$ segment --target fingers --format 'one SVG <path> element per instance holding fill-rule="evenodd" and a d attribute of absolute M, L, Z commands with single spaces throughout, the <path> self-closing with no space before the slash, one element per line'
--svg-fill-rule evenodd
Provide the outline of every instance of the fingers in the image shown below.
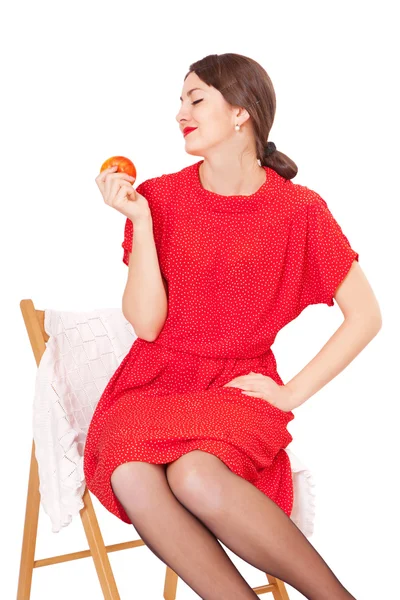
<path fill-rule="evenodd" d="M 107 175 L 111 173 L 115 173 L 118 167 L 114 166 L 115 167 L 110 167 L 100 172 L 98 176 L 94 179 L 101 190 L 104 188 L 104 185 Z"/>
<path fill-rule="evenodd" d="M 105 179 L 104 190 L 107 198 L 110 198 L 110 193 L 112 194 L 111 197 L 114 197 L 117 192 L 118 192 L 119 186 L 122 182 L 121 180 L 128 182 L 133 184 L 135 180 L 131 176 L 126 173 L 108 173 Z"/>
<path fill-rule="evenodd" d="M 105 169 L 99 173 L 95 180 L 98 183 L 104 183 L 104 182 L 106 178 L 109 173 L 115 173 L 119 167 L 116 165 Z"/>
<path fill-rule="evenodd" d="M 108 202 L 115 196 L 119 189 L 122 184 L 134 183 L 134 180 L 128 175 L 124 173 L 111 173 L 106 176 L 104 187 L 104 194 Z"/>
<path fill-rule="evenodd" d="M 118 192 L 113 199 L 111 203 L 111 206 L 116 207 L 125 199 L 123 198 L 130 200 L 135 200 L 136 198 L 136 193 L 132 186 L 128 184 L 129 185 L 121 185 L 121 186 Z"/>
<path fill-rule="evenodd" d="M 116 172 L 116 169 L 119 167 L 116 165 L 113 166 L 103 170 L 96 178 L 96 180 L 103 181 L 105 180 L 107 174 L 112 172 Z"/>
<path fill-rule="evenodd" d="M 122 184 L 128 185 L 128 183 L 133 185 L 135 180 L 136 179 L 125 173 L 120 173 L 116 172 L 117 166 L 115 166 L 104 170 L 94 179 L 100 190 L 106 203 L 111 205 Z"/>
<path fill-rule="evenodd" d="M 127 174 L 121 173 L 112 173 L 106 178 L 105 185 L 105 197 L 107 203 L 112 204 L 116 197 L 120 189 L 124 190 L 123 197 L 127 192 L 127 187 L 131 188 L 132 187 L 131 183 L 132 179 Z"/>

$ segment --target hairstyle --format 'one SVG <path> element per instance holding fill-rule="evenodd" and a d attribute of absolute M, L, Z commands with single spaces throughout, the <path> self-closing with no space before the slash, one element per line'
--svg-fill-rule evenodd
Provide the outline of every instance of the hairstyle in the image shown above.
<path fill-rule="evenodd" d="M 276 108 L 276 96 L 270 77 L 262 66 L 251 58 L 235 53 L 209 55 L 191 64 L 189 70 L 184 79 L 193 71 L 205 83 L 212 86 L 220 91 L 226 101 L 231 105 L 244 107 L 250 115 L 256 142 L 256 152 L 262 166 L 267 166 L 275 170 L 278 174 L 287 179 L 291 179 L 295 177 L 298 171 L 297 165 L 287 156 L 277 149 L 270 155 L 265 154 L 269 133 L 274 120 Z"/>

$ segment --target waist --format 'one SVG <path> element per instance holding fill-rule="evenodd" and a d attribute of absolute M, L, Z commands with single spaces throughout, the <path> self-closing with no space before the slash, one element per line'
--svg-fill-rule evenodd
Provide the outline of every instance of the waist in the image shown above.
<path fill-rule="evenodd" d="M 212 348 L 205 349 L 196 348 L 195 344 L 177 344 L 165 339 L 157 339 L 150 342 L 141 338 L 137 338 L 136 342 L 149 347 L 153 347 L 177 354 L 191 355 L 195 357 L 225 360 L 245 360 L 260 359 L 273 354 L 270 346 L 259 349 L 256 351 L 235 348 L 230 351 L 213 350 Z"/>
<path fill-rule="evenodd" d="M 218 378 L 225 381 L 251 372 L 265 375 L 274 379 L 280 385 L 284 384 L 277 370 L 276 360 L 271 347 L 267 347 L 257 354 L 247 352 L 223 353 L 213 353 L 180 347 L 178 348 L 164 340 L 156 340 L 152 342 L 137 338 L 131 349 L 132 354 L 141 354 L 142 352 L 148 356 L 149 363 L 154 365 L 167 364 L 166 370 L 173 369 L 175 373 L 180 372 L 185 381 L 194 378 L 196 382 L 203 377 L 207 377 L 206 385 L 210 384 L 209 380 L 214 381 Z"/>

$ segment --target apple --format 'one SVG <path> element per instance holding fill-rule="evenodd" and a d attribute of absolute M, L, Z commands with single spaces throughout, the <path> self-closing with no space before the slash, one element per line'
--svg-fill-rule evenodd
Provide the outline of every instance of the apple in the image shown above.
<path fill-rule="evenodd" d="M 125 157 L 121 156 L 113 156 L 105 161 L 102 165 L 100 171 L 101 172 L 106 169 L 117 165 L 117 172 L 124 173 L 128 174 L 136 179 L 137 172 L 135 166 L 131 160 Z"/>

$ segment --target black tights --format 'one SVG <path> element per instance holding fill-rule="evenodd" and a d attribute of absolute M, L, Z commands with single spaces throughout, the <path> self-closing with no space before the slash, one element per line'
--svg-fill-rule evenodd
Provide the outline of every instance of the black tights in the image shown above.
<path fill-rule="evenodd" d="M 184 484 L 183 471 L 167 471 L 168 466 L 177 465 L 178 461 L 169 465 L 140 462 L 123 463 L 114 471 L 111 480 L 113 490 L 126 511 L 139 536 L 155 555 L 178 574 L 203 600 L 240 600 L 258 598 L 231 561 L 218 540 L 237 555 L 256 568 L 289 584 L 310 600 L 355 600 L 338 579 L 309 541 L 289 517 L 269 498 L 249 482 L 233 473 L 218 459 L 210 454 L 197 452 L 196 457 L 210 476 L 213 488 L 192 479 L 190 486 Z"/>

